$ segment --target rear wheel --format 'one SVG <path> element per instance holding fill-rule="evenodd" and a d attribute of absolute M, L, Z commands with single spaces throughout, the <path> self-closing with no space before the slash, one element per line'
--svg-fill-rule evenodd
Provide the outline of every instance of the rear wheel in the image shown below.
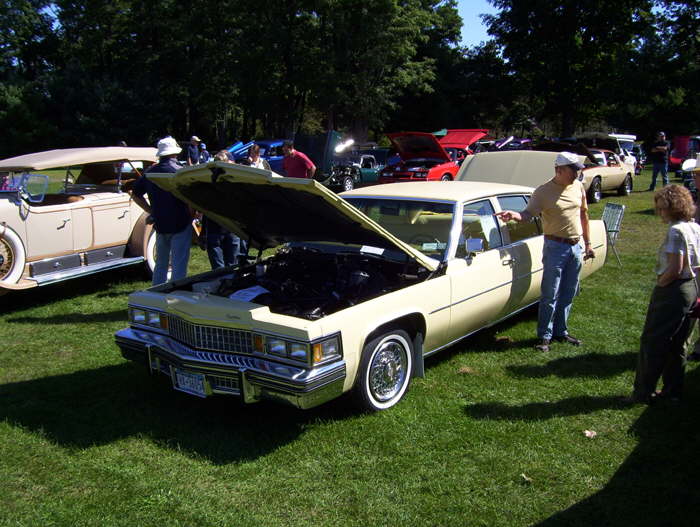
<path fill-rule="evenodd" d="M 600 202 L 602 198 L 602 194 L 601 181 L 600 177 L 595 177 L 592 181 L 588 191 L 588 195 L 587 197 L 589 203 L 596 203 Z"/>
<path fill-rule="evenodd" d="M 451 181 L 452 179 L 452 178 L 449 174 L 445 174 L 441 177 L 441 181 Z"/>
<path fill-rule="evenodd" d="M 413 347 L 411 339 L 405 331 L 398 329 L 393 329 L 369 341 L 364 347 L 354 391 L 355 400 L 364 410 L 373 411 L 388 409 L 400 401 L 409 387 L 413 364 Z"/>
<path fill-rule="evenodd" d="M 633 184 L 632 179 L 630 174 L 627 174 L 623 182 L 617 190 L 619 196 L 627 196 L 631 194 L 633 188 Z"/>
<path fill-rule="evenodd" d="M 17 283 L 23 274 L 26 258 L 26 254 L 21 240 L 17 234 L 8 227 L 4 227 L 4 231 L 0 227 L 0 283 L 7 284 L 13 284 Z"/>

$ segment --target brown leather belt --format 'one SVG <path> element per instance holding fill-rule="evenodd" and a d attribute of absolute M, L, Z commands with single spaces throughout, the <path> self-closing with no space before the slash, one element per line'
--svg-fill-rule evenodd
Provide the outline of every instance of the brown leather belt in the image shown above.
<path fill-rule="evenodd" d="M 564 238 L 552 235 L 545 234 L 544 237 L 546 239 L 570 245 L 575 245 L 579 243 L 580 237 L 570 238 Z"/>

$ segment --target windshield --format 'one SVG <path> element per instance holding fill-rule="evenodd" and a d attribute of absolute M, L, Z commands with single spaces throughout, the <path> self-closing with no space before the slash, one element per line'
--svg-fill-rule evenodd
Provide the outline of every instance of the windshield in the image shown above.
<path fill-rule="evenodd" d="M 631 141 L 619 140 L 620 147 L 628 151 L 632 151 L 634 147 L 635 146 L 633 141 Z"/>
<path fill-rule="evenodd" d="M 423 201 L 398 200 L 382 198 L 345 198 L 353 205 L 400 240 L 427 255 L 438 260 L 443 260 L 447 248 L 453 221 L 454 204 Z"/>

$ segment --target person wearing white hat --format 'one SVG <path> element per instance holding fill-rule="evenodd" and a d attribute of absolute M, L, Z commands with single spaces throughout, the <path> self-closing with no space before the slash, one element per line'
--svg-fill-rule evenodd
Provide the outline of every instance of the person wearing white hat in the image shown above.
<path fill-rule="evenodd" d="M 151 216 L 156 232 L 156 259 L 152 282 L 154 286 L 167 281 L 169 264 L 172 264 L 171 280 L 186 277 L 192 236 L 192 213 L 188 206 L 170 193 L 160 188 L 148 179 L 147 174 L 154 173 L 175 173 L 180 167 L 176 159 L 182 150 L 175 139 L 169 136 L 160 140 L 157 145 L 158 163 L 149 168 L 134 184 L 132 199 Z M 147 193 L 149 202 L 143 197 Z"/>
<path fill-rule="evenodd" d="M 200 146 L 201 140 L 198 136 L 194 135 L 190 139 L 190 143 L 187 148 L 187 163 L 189 166 L 199 164 L 200 156 Z"/>
<path fill-rule="evenodd" d="M 574 297 L 577 292 L 582 259 L 593 258 L 595 254 L 590 243 L 588 212 L 585 189 L 578 176 L 583 166 L 578 155 L 570 152 L 562 152 L 557 155 L 554 165 L 555 174 L 553 178 L 538 187 L 533 194 L 525 209 L 519 212 L 506 210 L 496 214 L 503 222 L 514 220 L 520 222 L 530 221 L 537 216 L 541 216 L 544 234 L 543 269 L 537 331 L 539 341 L 535 348 L 541 351 L 549 351 L 552 340 L 563 342 L 577 346 L 581 345 L 581 341 L 569 334 L 567 324 Z"/>

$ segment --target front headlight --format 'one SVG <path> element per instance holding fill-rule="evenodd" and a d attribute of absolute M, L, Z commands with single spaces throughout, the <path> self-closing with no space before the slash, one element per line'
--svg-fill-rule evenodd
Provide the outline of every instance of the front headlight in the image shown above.
<path fill-rule="evenodd" d="M 145 324 L 146 320 L 146 311 L 141 309 L 133 308 L 129 308 L 129 318 L 132 323 L 141 324 Z"/>
<path fill-rule="evenodd" d="M 279 339 L 267 338 L 267 352 L 271 354 L 277 355 L 283 357 L 287 356 L 286 344 L 287 345 L 286 341 Z"/>
<path fill-rule="evenodd" d="M 289 359 L 312 366 L 340 358 L 342 355 L 340 348 L 340 338 L 338 334 L 334 336 L 317 342 L 312 344 L 305 342 L 287 340 L 283 338 L 267 336 L 256 334 L 253 337 L 254 350 L 259 353 L 263 353 Z"/>
<path fill-rule="evenodd" d="M 161 329 L 168 329 L 168 321 L 167 314 L 158 311 L 154 311 L 146 309 L 131 307 L 129 309 L 129 319 L 130 323 L 135 324 L 148 326 Z"/>

